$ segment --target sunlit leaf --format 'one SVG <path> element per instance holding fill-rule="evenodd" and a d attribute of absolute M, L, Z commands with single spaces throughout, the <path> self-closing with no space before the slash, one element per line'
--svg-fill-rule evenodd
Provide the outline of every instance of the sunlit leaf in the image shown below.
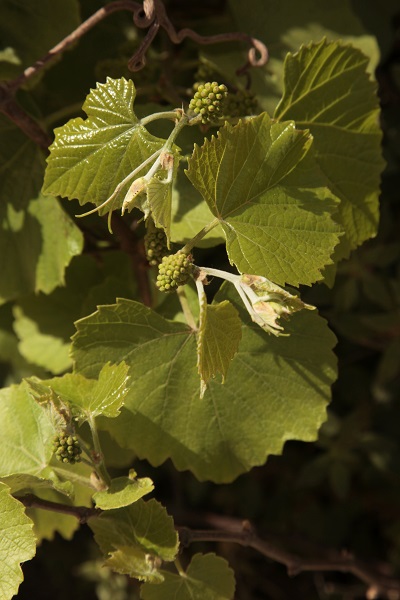
<path fill-rule="evenodd" d="M 279 284 L 310 284 L 322 277 L 321 270 L 332 261 L 330 257 L 338 240 L 339 229 L 330 215 L 336 210 L 336 200 L 326 189 L 319 176 L 316 180 L 310 176 L 314 171 L 311 154 L 304 166 L 302 163 L 312 144 L 312 137 L 305 131 L 298 131 L 293 122 L 276 123 L 265 113 L 257 117 L 240 123 L 234 127 L 226 125 L 219 130 L 218 137 L 204 143 L 201 148 L 196 147 L 190 160 L 187 174 L 190 180 L 203 196 L 212 212 L 218 219 L 225 233 L 229 258 L 241 272 L 262 275 Z"/>
<path fill-rule="evenodd" d="M 31 559 L 36 554 L 36 541 L 35 536 L 32 530 L 33 524 L 31 520 L 26 516 L 24 506 L 17 500 L 10 495 L 8 487 L 0 482 L 0 598 L 3 600 L 10 600 L 17 592 L 19 585 L 23 580 L 23 574 L 20 565 L 21 563 Z"/>

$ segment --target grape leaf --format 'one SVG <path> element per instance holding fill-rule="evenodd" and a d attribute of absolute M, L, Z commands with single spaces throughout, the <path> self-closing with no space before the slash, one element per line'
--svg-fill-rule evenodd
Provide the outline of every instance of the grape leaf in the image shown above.
<path fill-rule="evenodd" d="M 156 176 L 152 177 L 147 186 L 147 200 L 151 213 L 154 222 L 156 227 L 164 229 L 169 245 L 171 234 L 172 202 L 173 185 L 176 178 L 179 165 L 179 155 L 176 153 L 168 155 L 172 157 L 173 164 L 170 165 L 171 172 L 165 169 L 158 172 Z"/>
<path fill-rule="evenodd" d="M 148 478 L 133 479 L 129 477 L 119 477 L 113 479 L 107 490 L 97 492 L 93 495 L 93 499 L 97 507 L 104 510 L 116 509 L 130 505 L 145 495 L 151 492 L 154 488 L 153 482 Z"/>
<path fill-rule="evenodd" d="M 122 573 L 127 564 L 131 564 L 131 568 L 136 570 L 136 573 L 129 573 L 133 576 L 144 579 L 148 577 L 153 578 L 156 569 L 157 561 L 151 562 L 157 557 L 165 561 L 173 561 L 178 549 L 178 537 L 173 525 L 173 520 L 159 503 L 153 499 L 147 502 L 140 499 L 128 507 L 107 511 L 89 521 L 89 526 L 93 530 L 95 539 L 104 555 L 109 558 L 106 563 Z"/>
<path fill-rule="evenodd" d="M 381 155 L 381 144 L 382 134 L 379 124 L 379 107 L 375 83 L 371 81 L 366 70 L 369 59 L 352 46 L 345 46 L 338 42 L 330 43 L 323 41 L 318 44 L 304 45 L 298 53 L 286 55 L 284 71 L 285 91 L 274 115 L 278 120 L 295 119 L 297 127 L 309 129 L 313 135 L 316 161 L 326 177 L 332 192 L 341 200 L 338 216 L 346 234 L 346 241 L 342 240 L 343 254 L 356 247 L 368 238 L 376 235 L 379 214 L 378 205 L 380 178 L 384 165 Z"/>
<path fill-rule="evenodd" d="M 203 293 L 197 344 L 197 361 L 198 369 L 201 379 L 201 397 L 203 397 L 205 391 L 208 383 L 211 378 L 215 377 L 218 372 L 222 374 L 222 382 L 224 382 L 230 364 L 232 359 L 237 352 L 242 334 L 241 325 L 241 321 L 236 310 L 229 301 L 224 301 L 220 303 L 208 304 L 205 293 Z"/>
<path fill-rule="evenodd" d="M 191 184 L 181 168 L 174 183 L 172 202 L 171 240 L 180 244 L 185 243 L 190 240 L 202 229 L 208 224 L 212 218 L 212 214 L 207 204 L 197 190 Z M 206 237 L 196 243 L 196 246 L 205 247 L 210 247 L 226 242 L 220 224 L 208 233 Z"/>
<path fill-rule="evenodd" d="M 74 331 L 73 321 L 94 311 L 97 305 L 115 301 L 116 297 L 135 297 L 137 293 L 129 256 L 121 252 L 108 251 L 102 258 L 101 262 L 88 255 L 81 255 L 74 258 L 66 270 L 65 287 L 56 288 L 50 295 L 39 294 L 26 296 L 20 299 L 14 309 L 14 327 L 19 339 L 18 348 L 24 358 L 31 363 L 42 367 L 54 374 L 59 374 L 68 370 L 73 365 L 70 356 L 70 338 Z"/>
<path fill-rule="evenodd" d="M 129 546 L 121 546 L 120 549 L 110 553 L 110 556 L 103 565 L 110 568 L 114 571 L 146 582 L 155 583 L 159 583 L 163 581 L 163 576 L 157 568 L 161 562 L 137 547 Z"/>
<path fill-rule="evenodd" d="M 17 593 L 19 585 L 23 580 L 23 574 L 19 564 L 31 559 L 36 554 L 36 541 L 35 536 L 32 530 L 33 524 L 31 520 L 26 516 L 24 506 L 17 500 L 10 495 L 9 488 L 0 482 L 0 596 L 2 600 L 9 600 Z"/>
<path fill-rule="evenodd" d="M 257 117 L 240 123 L 234 127 L 227 124 L 219 130 L 218 137 L 204 143 L 201 148 L 196 147 L 190 160 L 187 176 L 203 196 L 212 212 L 218 219 L 225 233 L 230 261 L 236 265 L 240 272 L 262 275 L 279 284 L 310 284 L 322 277 L 321 270 L 332 261 L 330 257 L 338 240 L 338 227 L 330 216 L 336 209 L 336 200 L 318 187 L 312 179 L 307 180 L 304 169 L 300 169 L 298 183 L 296 179 L 297 169 L 310 149 L 312 139 L 307 132 L 296 130 L 293 122 L 276 123 L 265 113 Z"/>
<path fill-rule="evenodd" d="M 302 44 L 311 40 L 318 42 L 325 37 L 331 40 L 340 40 L 362 50 L 370 59 L 368 70 L 373 73 L 380 60 L 380 48 L 376 37 L 377 31 L 376 27 L 377 19 L 374 15 L 374 28 L 366 27 L 366 14 L 369 9 L 368 4 L 374 5 L 379 20 L 386 20 L 386 28 L 390 21 L 388 16 L 383 17 L 385 3 L 378 7 L 377 3 L 359 3 L 362 8 L 357 10 L 356 3 L 351 0 L 338 0 L 333 3 L 323 3 L 318 0 L 304 0 L 300 3 L 290 3 L 290 11 L 287 3 L 276 1 L 266 4 L 264 0 L 253 0 L 250 11 L 245 4 L 237 0 L 228 0 L 233 22 L 228 29 L 245 31 L 264 42 L 268 46 L 269 58 L 267 65 L 252 72 L 252 88 L 264 110 L 272 113 L 281 97 L 283 89 L 283 63 L 288 52 L 296 52 Z M 222 45 L 215 53 L 208 52 L 207 57 L 216 62 L 224 76 L 235 80 L 236 66 L 245 60 L 245 52 L 234 49 L 228 51 Z"/>
<path fill-rule="evenodd" d="M 314 311 L 301 311 L 293 315 L 284 330 L 291 336 L 277 338 L 267 335 L 256 325 L 251 323 L 239 305 L 234 290 L 231 297 L 218 296 L 218 301 L 229 299 L 239 311 L 244 322 L 239 350 L 232 362 L 224 386 L 212 379 L 202 400 L 199 396 L 199 378 L 197 370 L 197 348 L 194 331 L 183 324 L 169 321 L 137 302 L 120 300 L 114 305 L 100 307 L 97 312 L 76 323 L 77 331 L 73 339 L 73 353 L 76 369 L 89 377 L 95 377 L 105 360 L 116 362 L 124 360 L 130 367 L 129 391 L 120 417 L 114 420 L 100 420 L 100 426 L 108 430 L 122 446 L 133 449 L 140 458 L 146 458 L 155 466 L 171 458 L 178 470 L 190 469 L 200 479 L 210 479 L 217 482 L 228 482 L 252 467 L 264 463 L 268 455 L 281 453 L 284 442 L 289 439 L 315 440 L 319 427 L 326 417 L 326 406 L 330 398 L 330 386 L 335 378 L 336 360 L 331 350 L 336 340 L 321 317 Z"/>
<path fill-rule="evenodd" d="M 57 200 L 40 196 L 36 200 L 31 200 L 27 208 L 16 210 L 11 203 L 0 203 L 0 219 L 2 226 L 2 232 L 0 238 L 0 270 L 2 274 L 0 285 L 0 302 L 11 299 L 34 292 L 40 292 L 49 293 L 59 285 L 64 283 L 64 272 L 72 257 L 80 253 L 83 246 L 83 235 L 61 208 Z"/>
<path fill-rule="evenodd" d="M 50 387 L 55 392 L 62 402 L 70 406 L 73 414 L 84 420 L 101 415 L 106 417 L 115 418 L 119 413 L 127 392 L 127 375 L 128 367 L 123 363 L 116 365 L 106 363 L 99 373 L 98 380 L 88 379 L 79 374 L 74 373 L 44 381 L 26 380 L 33 392 L 47 396 Z"/>
<path fill-rule="evenodd" d="M 13 386 L 0 390 L 0 421 L 2 425 L 0 437 L 0 446 L 2 450 L 0 457 L 0 476 L 6 476 L 21 473 L 40 477 L 42 471 L 48 464 L 53 453 L 52 441 L 55 429 L 48 415 L 32 398 L 29 393 L 29 388 L 25 382 L 17 386 Z"/>
<path fill-rule="evenodd" d="M 96 88 L 89 93 L 82 108 L 87 113 L 87 119 L 77 118 L 71 120 L 64 126 L 55 130 L 56 137 L 50 148 L 43 189 L 43 193 L 65 196 L 70 199 L 77 198 L 81 204 L 92 202 L 97 206 L 107 199 L 122 180 L 145 160 L 162 147 L 165 141 L 152 135 L 141 125 L 132 108 L 136 93 L 132 80 L 107 78 L 107 84 L 98 83 Z M 114 208 L 122 206 L 124 187 L 113 203 Z M 136 177 L 144 174 L 143 169 Z"/>
<path fill-rule="evenodd" d="M 212 553 L 203 555 L 199 554 L 194 555 L 184 576 L 163 571 L 164 581 L 158 585 L 144 584 L 141 589 L 141 599 L 147 600 L 230 600 L 234 597 L 235 587 L 235 582 L 234 573 L 223 558 L 219 557 Z"/>

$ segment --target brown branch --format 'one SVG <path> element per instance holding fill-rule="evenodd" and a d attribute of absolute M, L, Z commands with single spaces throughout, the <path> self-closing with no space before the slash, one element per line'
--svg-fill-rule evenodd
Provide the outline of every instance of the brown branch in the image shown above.
<path fill-rule="evenodd" d="M 274 536 L 267 541 L 259 537 L 248 521 L 244 521 L 239 530 L 237 526 L 235 531 L 223 530 L 201 530 L 184 527 L 177 527 L 182 546 L 187 546 L 195 542 L 211 541 L 216 542 L 229 542 L 252 548 L 268 558 L 286 566 L 289 575 L 294 576 L 302 572 L 309 571 L 317 572 L 326 571 L 332 571 L 350 573 L 368 585 L 369 589 L 385 595 L 389 598 L 394 598 L 393 593 L 397 593 L 396 598 L 400 598 L 400 580 L 385 574 L 377 567 L 355 557 L 346 551 L 340 552 L 334 550 L 314 547 L 315 556 L 310 557 L 304 556 L 283 548 L 284 538 L 280 539 Z"/>
<path fill-rule="evenodd" d="M 338 552 L 336 550 L 323 548 L 312 545 L 314 552 L 314 556 L 301 556 L 297 553 L 284 548 L 283 543 L 288 541 L 282 536 L 270 535 L 268 540 L 261 539 L 248 521 L 243 521 L 239 527 L 239 521 L 232 519 L 227 520 L 220 517 L 217 520 L 228 524 L 228 528 L 223 530 L 192 529 L 184 526 L 177 527 L 181 545 L 186 547 L 196 542 L 203 542 L 207 541 L 236 543 L 242 546 L 252 548 L 267 558 L 286 566 L 290 576 L 294 576 L 300 573 L 308 571 L 316 572 L 329 571 L 350 573 L 368 585 L 367 597 L 373 598 L 375 594 L 385 595 L 392 600 L 400 597 L 400 580 L 383 573 L 382 569 L 355 557 L 346 551 Z M 16 497 L 26 508 L 38 508 L 72 516 L 78 519 L 81 524 L 87 523 L 88 519 L 98 516 L 103 512 L 101 509 L 67 505 L 42 499 L 32 494 Z M 310 544 L 306 543 L 308 553 L 310 553 Z"/>
<path fill-rule="evenodd" d="M 100 509 L 81 506 L 73 506 L 42 499 L 32 494 L 19 497 L 15 497 L 27 508 L 37 508 L 64 514 L 77 518 L 80 524 L 84 524 L 92 517 L 99 516 L 102 512 Z"/>
<path fill-rule="evenodd" d="M 139 290 L 140 299 L 144 305 L 150 307 L 152 303 L 151 292 L 148 274 L 149 266 L 145 254 L 144 246 L 142 240 L 138 239 L 135 234 L 121 216 L 113 213 L 111 222 L 112 228 L 119 240 L 121 250 L 127 254 L 131 259 L 132 267 L 134 271 Z"/>

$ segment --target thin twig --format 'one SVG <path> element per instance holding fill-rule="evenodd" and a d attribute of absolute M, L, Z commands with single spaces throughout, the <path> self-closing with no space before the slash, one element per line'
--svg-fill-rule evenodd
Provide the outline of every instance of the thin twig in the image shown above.
<path fill-rule="evenodd" d="M 48 148 L 52 141 L 51 137 L 47 133 L 38 122 L 33 119 L 16 101 L 13 96 L 13 93 L 8 90 L 7 84 L 0 84 L 0 111 L 12 121 L 36 144 L 45 151 L 47 152 Z"/>
<path fill-rule="evenodd" d="M 15 100 L 15 94 L 19 88 L 23 85 L 32 77 L 38 73 L 50 62 L 57 56 L 63 52 L 102 20 L 111 14 L 118 11 L 124 10 L 128 10 L 134 13 L 134 17 L 140 20 L 140 16 L 143 12 L 142 5 L 131 0 L 117 0 L 100 9 L 85 21 L 77 28 L 49 51 L 46 55 L 24 70 L 24 72 L 12 81 L 0 85 L 0 111 L 13 121 L 22 131 L 40 147 L 46 151 L 51 143 L 51 138 L 46 132 Z"/>
<path fill-rule="evenodd" d="M 99 509 L 81 506 L 73 506 L 42 499 L 32 494 L 31 494 L 16 498 L 27 508 L 37 508 L 51 511 L 75 517 L 81 524 L 85 524 L 89 518 L 99 516 L 103 512 Z"/>
<path fill-rule="evenodd" d="M 128 64 L 129 69 L 133 71 L 139 71 L 145 64 L 145 54 L 150 44 L 160 27 L 164 29 L 174 44 L 180 44 L 184 39 L 189 38 L 199 44 L 208 45 L 225 42 L 238 41 L 242 41 L 251 46 L 248 52 L 248 60 L 245 65 L 238 69 L 237 74 L 245 74 L 249 67 L 260 67 L 266 64 L 268 60 L 268 50 L 264 43 L 257 39 L 243 32 L 231 32 L 207 36 L 203 36 L 188 28 L 184 28 L 178 31 L 174 27 L 168 17 L 164 6 L 161 0 L 144 0 L 143 7 L 143 13 L 140 18 L 134 17 L 135 24 L 139 27 L 148 27 L 152 22 L 152 27 L 133 57 L 130 60 Z"/>
<path fill-rule="evenodd" d="M 30 78 L 39 72 L 51 61 L 57 56 L 62 53 L 90 30 L 105 18 L 114 13 L 114 12 L 126 10 L 134 13 L 135 15 L 143 11 L 142 5 L 132 0 L 117 0 L 105 6 L 97 11 L 55 46 L 44 56 L 29 67 L 18 77 L 8 84 L 9 91 L 14 91 L 18 89 Z"/>

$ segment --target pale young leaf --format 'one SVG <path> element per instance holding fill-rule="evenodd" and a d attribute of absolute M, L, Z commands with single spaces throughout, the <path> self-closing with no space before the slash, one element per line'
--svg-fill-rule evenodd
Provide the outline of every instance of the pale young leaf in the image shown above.
<path fill-rule="evenodd" d="M 200 322 L 199 329 L 197 335 L 197 364 L 199 373 L 201 380 L 201 397 L 203 396 L 209 381 L 219 373 L 222 375 L 222 382 L 224 383 L 229 367 L 234 356 L 238 350 L 240 341 L 242 336 L 242 324 L 237 311 L 231 303 L 226 300 L 219 303 L 208 304 L 205 293 L 203 293 L 203 298 L 201 303 Z"/>

